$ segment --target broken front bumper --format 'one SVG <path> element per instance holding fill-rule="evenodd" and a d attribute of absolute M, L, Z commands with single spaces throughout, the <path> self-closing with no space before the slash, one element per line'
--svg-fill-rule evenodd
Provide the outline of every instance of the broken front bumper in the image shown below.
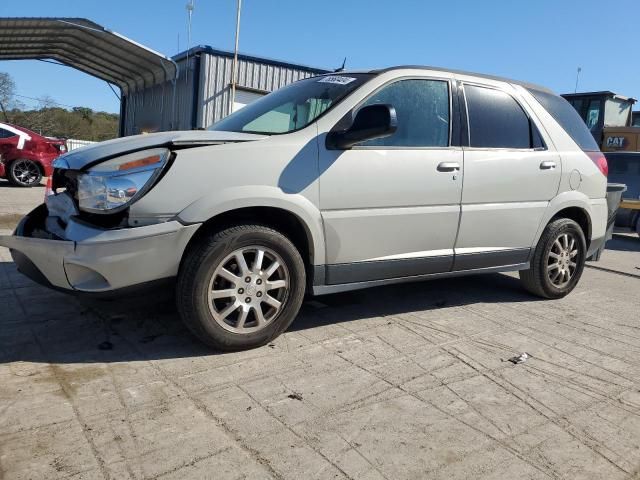
<path fill-rule="evenodd" d="M 8 247 L 19 271 L 37 282 L 53 288 L 76 292 L 97 293 L 114 291 L 176 276 L 184 250 L 199 225 L 184 225 L 176 221 L 172 221 L 141 227 L 104 230 L 81 223 L 72 218 L 64 230 L 64 238 L 60 239 L 34 237 L 33 231 L 45 232 L 46 206 L 42 204 L 22 219 L 12 236 L 0 236 L 0 246 Z"/>

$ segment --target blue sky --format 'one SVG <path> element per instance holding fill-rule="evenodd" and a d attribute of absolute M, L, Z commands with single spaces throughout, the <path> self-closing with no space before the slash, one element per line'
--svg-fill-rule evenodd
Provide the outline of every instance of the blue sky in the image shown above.
<path fill-rule="evenodd" d="M 610 90 L 640 99 L 640 64 L 637 60 L 637 33 L 640 4 L 639 0 L 610 0 L 606 2 L 591 0 L 460 0 L 453 1 L 393 0 L 244 0 L 240 44 L 240 50 L 245 53 L 327 68 L 338 67 L 346 55 L 348 68 L 366 68 L 405 64 L 435 65 L 506 76 L 545 85 L 560 93 L 573 92 L 577 66 L 582 67 L 579 90 Z M 21 0 L 0 2 L 0 16 L 66 16 L 85 17 L 167 55 L 173 55 L 181 50 L 187 47 L 185 0 Z M 60 104 L 88 106 L 97 110 L 118 112 L 118 101 L 105 83 L 69 68 L 33 61 L 0 62 L 0 70 L 10 73 L 17 82 L 17 93 L 30 97 L 51 96 Z M 222 49 L 233 49 L 236 0 L 196 0 L 192 31 L 192 45 L 203 44 Z"/>

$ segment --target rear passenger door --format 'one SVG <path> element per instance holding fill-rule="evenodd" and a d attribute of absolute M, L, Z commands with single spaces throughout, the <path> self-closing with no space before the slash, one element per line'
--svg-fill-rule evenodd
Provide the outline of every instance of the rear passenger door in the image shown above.
<path fill-rule="evenodd" d="M 560 157 L 555 151 L 551 151 L 542 136 L 537 122 L 511 93 L 496 87 L 467 83 L 463 83 L 462 89 L 468 126 L 468 146 L 464 146 L 464 181 L 462 197 L 460 226 L 455 248 L 454 271 L 516 264 L 527 262 L 533 240 L 549 201 L 557 194 L 561 173 Z"/>

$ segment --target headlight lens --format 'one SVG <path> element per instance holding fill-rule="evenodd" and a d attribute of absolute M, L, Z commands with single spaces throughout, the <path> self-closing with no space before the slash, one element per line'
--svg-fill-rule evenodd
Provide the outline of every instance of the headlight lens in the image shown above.
<path fill-rule="evenodd" d="M 92 213 L 113 213 L 124 208 L 145 194 L 154 183 L 166 165 L 170 154 L 168 149 L 158 148 L 133 153 L 112 159 L 96 165 L 78 177 L 78 194 L 79 208 L 84 211 Z"/>

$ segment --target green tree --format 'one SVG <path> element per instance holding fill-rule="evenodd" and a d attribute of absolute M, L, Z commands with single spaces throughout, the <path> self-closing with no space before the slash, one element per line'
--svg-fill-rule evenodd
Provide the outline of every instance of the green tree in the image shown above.
<path fill-rule="evenodd" d="M 9 74 L 4 72 L 0 72 L 0 110 L 2 113 L 5 121 L 9 122 L 9 118 L 6 111 L 9 107 L 14 98 L 15 94 L 15 83 L 12 78 Z"/>

